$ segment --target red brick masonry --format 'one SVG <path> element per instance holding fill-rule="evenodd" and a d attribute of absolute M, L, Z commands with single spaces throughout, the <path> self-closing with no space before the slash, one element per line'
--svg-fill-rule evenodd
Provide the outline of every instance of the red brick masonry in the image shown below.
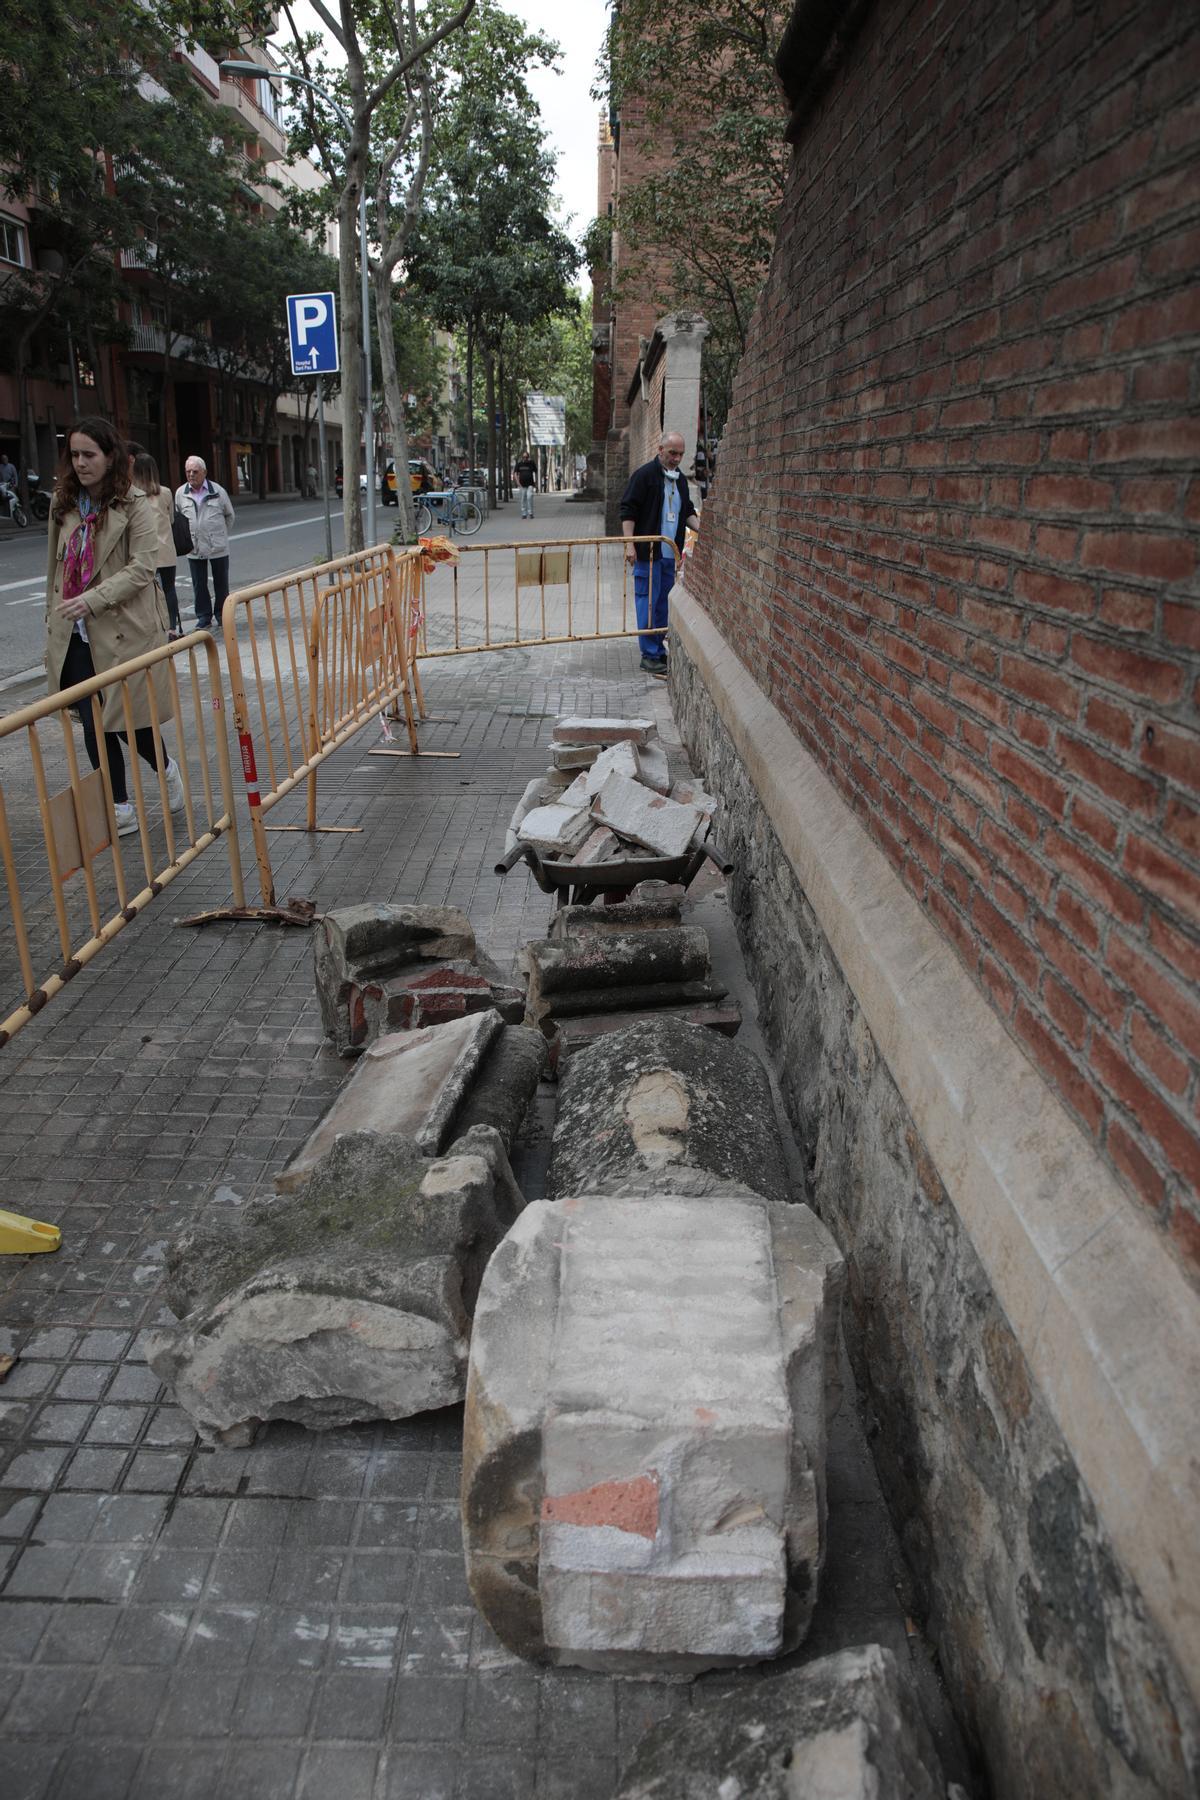
<path fill-rule="evenodd" d="M 1200 360 L 1200 11 L 1163 0 L 1141 6 L 930 0 L 908 8 L 873 7 L 830 85 L 794 121 L 795 159 L 776 246 L 688 585 L 932 915 L 1021 1043 L 1119 1172 L 1200 1268 L 1200 1091 L 1200 747 L 1196 708 L 1200 667 Z M 785 71 L 794 95 L 812 68 Z"/>

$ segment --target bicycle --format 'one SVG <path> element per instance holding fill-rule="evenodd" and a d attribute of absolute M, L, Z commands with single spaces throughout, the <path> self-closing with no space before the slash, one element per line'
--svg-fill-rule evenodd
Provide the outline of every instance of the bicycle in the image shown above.
<path fill-rule="evenodd" d="M 428 493 L 417 500 L 415 510 L 416 529 L 418 537 L 428 535 L 435 519 L 453 533 L 469 536 L 475 534 L 482 526 L 483 516 L 480 507 L 456 489 L 435 493 Z"/>

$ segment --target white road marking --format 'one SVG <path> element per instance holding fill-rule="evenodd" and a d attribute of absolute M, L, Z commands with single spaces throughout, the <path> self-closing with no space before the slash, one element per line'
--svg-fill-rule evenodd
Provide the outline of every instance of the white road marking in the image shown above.
<path fill-rule="evenodd" d="M 44 574 L 36 577 L 0 584 L 0 592 L 5 592 L 40 584 L 44 584 Z"/>

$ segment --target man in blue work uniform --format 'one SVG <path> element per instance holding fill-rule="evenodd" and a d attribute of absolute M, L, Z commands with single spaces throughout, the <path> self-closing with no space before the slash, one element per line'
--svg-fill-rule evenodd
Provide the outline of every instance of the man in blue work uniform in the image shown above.
<path fill-rule="evenodd" d="M 667 431 L 660 440 L 656 457 L 636 470 L 630 478 L 619 506 L 624 538 L 658 536 L 668 542 L 626 544 L 625 559 L 633 565 L 635 602 L 642 670 L 661 679 L 667 675 L 667 652 L 664 637 L 647 635 L 668 625 L 668 597 L 675 580 L 676 553 L 683 550 L 686 528 L 699 526 L 699 516 L 692 506 L 687 481 L 678 467 L 685 451 L 682 435 Z"/>

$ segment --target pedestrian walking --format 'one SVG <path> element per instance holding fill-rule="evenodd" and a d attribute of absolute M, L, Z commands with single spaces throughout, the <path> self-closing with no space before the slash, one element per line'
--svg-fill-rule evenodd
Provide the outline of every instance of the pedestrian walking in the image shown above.
<path fill-rule="evenodd" d="M 169 638 L 174 641 L 183 635 L 176 588 L 177 555 L 172 531 L 175 503 L 172 493 L 161 486 L 157 465 L 154 459 L 141 445 L 131 443 L 127 446 L 132 487 L 150 501 L 156 517 L 159 532 L 156 573 L 167 603 L 170 623 Z"/>
<path fill-rule="evenodd" d="M 537 472 L 537 463 L 528 445 L 514 465 L 514 473 L 520 490 L 521 508 L 521 517 L 532 519 L 534 515 L 534 497 L 536 492 Z"/>
<path fill-rule="evenodd" d="M 661 436 L 656 457 L 632 473 L 619 506 L 623 534 L 628 541 L 636 537 L 661 537 L 665 542 L 626 544 L 626 561 L 633 564 L 635 607 L 640 633 L 641 667 L 646 673 L 665 679 L 668 663 L 664 637 L 648 635 L 652 630 L 664 631 L 669 622 L 668 596 L 675 581 L 677 551 L 682 553 L 687 527 L 699 527 L 699 516 L 692 507 L 687 481 L 678 467 L 685 450 L 682 435 L 668 431 Z"/>
<path fill-rule="evenodd" d="M 191 528 L 193 547 L 189 560 L 198 629 L 211 629 L 214 614 L 219 625 L 224 602 L 229 590 L 229 550 L 228 527 L 234 523 L 235 513 L 226 490 L 219 484 L 208 479 L 206 465 L 201 457 L 188 456 L 185 466 L 186 481 L 176 490 L 175 501 Z M 209 570 L 212 574 L 212 597 L 209 592 Z"/>
<path fill-rule="evenodd" d="M 127 449 L 106 419 L 84 416 L 72 426 L 58 471 L 49 524 L 47 579 L 47 667 L 49 692 L 59 692 L 162 645 L 167 633 L 166 607 L 155 574 L 159 540 L 157 520 L 149 500 L 131 488 Z M 118 836 L 138 830 L 135 808 L 128 799 L 122 742 L 127 742 L 122 686 L 118 683 L 104 692 L 101 719 Z M 157 767 L 148 677 L 130 681 L 127 688 L 138 755 Z M 101 767 L 90 695 L 77 708 L 92 769 Z M 168 802 L 174 812 L 184 805 L 183 777 L 164 749 Z M 154 690 L 159 719 L 170 716 L 167 682 L 155 679 Z"/>

